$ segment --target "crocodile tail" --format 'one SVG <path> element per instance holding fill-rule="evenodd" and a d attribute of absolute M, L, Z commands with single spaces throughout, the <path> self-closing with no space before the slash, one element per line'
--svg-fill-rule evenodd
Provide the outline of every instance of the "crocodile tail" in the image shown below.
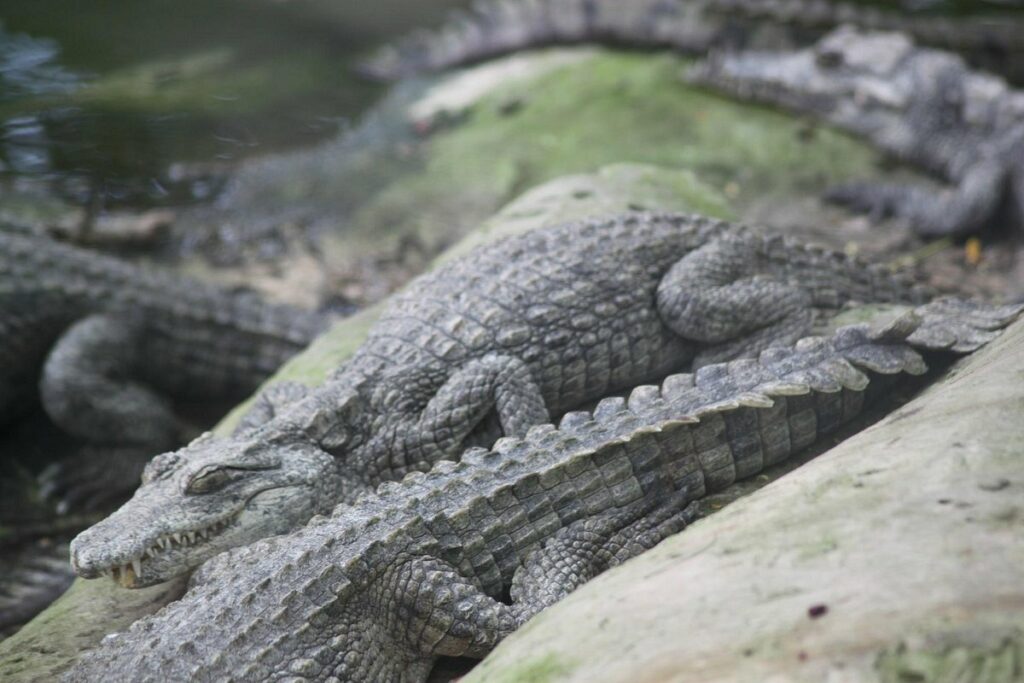
<path fill-rule="evenodd" d="M 913 309 L 913 315 L 920 320 L 906 340 L 917 349 L 937 351 L 948 351 L 956 353 L 970 353 L 991 342 L 1001 334 L 1001 330 L 1018 318 L 1024 311 L 1024 304 L 993 305 L 971 299 L 961 299 L 954 297 L 943 297 Z"/>
<path fill-rule="evenodd" d="M 737 239 L 749 240 L 750 248 L 759 252 L 768 273 L 782 281 L 795 283 L 810 293 L 815 306 L 825 309 L 838 309 L 849 302 L 921 305 L 933 299 L 936 293 L 912 271 L 866 261 L 858 256 L 803 242 L 790 236 L 778 235 L 761 236 L 751 232 L 742 234 Z"/>
<path fill-rule="evenodd" d="M 453 13 L 439 29 L 415 32 L 377 51 L 356 68 L 360 74 L 371 79 L 389 81 L 415 74 L 437 71 L 535 47 L 598 42 L 622 43 L 640 47 L 672 47 L 689 52 L 703 50 L 708 44 L 707 36 L 699 29 L 699 19 L 689 3 L 675 0 L 477 0 L 469 10 Z"/>
<path fill-rule="evenodd" d="M 880 8 L 827 0 L 477 0 L 469 10 L 453 13 L 439 29 L 417 31 L 381 49 L 357 66 L 357 72 L 369 79 L 391 81 L 415 74 L 437 71 L 535 47 L 587 43 L 623 44 L 643 48 L 667 47 L 689 54 L 701 53 L 713 45 L 742 41 L 743 30 L 737 21 L 766 22 L 821 32 L 843 24 L 854 24 L 866 30 L 898 31 L 910 34 L 923 43 L 954 50 L 1020 52 L 1024 47 L 1024 20 L 1009 14 L 963 17 L 911 15 Z"/>
<path fill-rule="evenodd" d="M 669 376 L 658 386 L 639 386 L 626 397 L 605 398 L 591 411 L 565 414 L 559 426 L 560 436 L 598 444 L 602 440 L 587 437 L 591 433 L 629 435 L 642 430 L 663 433 L 676 443 L 706 449 L 716 444 L 723 428 L 730 456 L 704 473 L 709 489 L 718 489 L 784 459 L 857 416 L 865 405 L 865 392 L 881 378 L 922 374 L 928 369 L 919 351 L 947 351 L 966 354 L 988 343 L 1024 311 L 1024 306 L 995 306 L 970 300 L 944 299 L 905 312 L 893 320 L 842 327 L 830 336 L 808 337 L 791 346 L 769 348 L 756 357 L 708 365 L 694 373 Z M 551 426 L 536 429 L 538 437 L 551 432 Z M 670 436 L 680 429 L 690 432 L 689 436 Z M 814 419 L 802 418 L 810 408 Z"/>
<path fill-rule="evenodd" d="M 746 358 L 704 366 L 696 372 L 670 375 L 659 386 L 647 385 L 634 388 L 627 397 L 611 397 L 601 400 L 593 410 L 568 412 L 560 421 L 559 430 L 576 430 L 591 422 L 612 423 L 626 413 L 652 423 L 665 419 L 675 422 L 696 421 L 707 414 L 744 407 L 769 407 L 776 396 L 802 395 L 812 392 L 832 393 L 844 389 L 862 391 L 869 382 L 863 371 L 886 375 L 902 373 L 920 375 L 928 369 L 918 351 L 943 351 L 958 354 L 972 353 L 997 338 L 1005 328 L 1024 313 L 1024 304 L 994 305 L 976 300 L 947 297 L 887 317 L 881 313 L 875 321 L 842 327 L 829 336 L 807 336 L 791 346 L 773 347 L 761 352 L 757 358 Z"/>

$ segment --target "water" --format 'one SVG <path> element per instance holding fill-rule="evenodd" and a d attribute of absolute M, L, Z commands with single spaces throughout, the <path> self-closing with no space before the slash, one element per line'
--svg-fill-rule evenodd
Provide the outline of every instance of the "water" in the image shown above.
<path fill-rule="evenodd" d="M 391 0 L 346 13 L 365 13 L 363 24 L 329 20 L 309 9 L 317 2 L 273 2 L 257 0 L 0 0 L 0 192 L 34 182 L 71 203 L 96 209 L 177 205 L 214 199 L 231 167 L 246 157 L 312 144 L 332 136 L 377 97 L 378 90 L 351 77 L 348 68 L 356 57 L 406 26 L 388 28 L 390 24 L 419 20 L 459 0 Z M 953 12 L 999 9 L 1021 4 L 1020 0 L 901 0 L 906 9 Z"/>
<path fill-rule="evenodd" d="M 332 135 L 373 101 L 377 90 L 349 76 L 348 65 L 380 37 L 347 35 L 343 27 L 322 25 L 274 3 L 227 0 L 94 0 L 88 3 L 69 0 L 0 0 L 0 182 L 37 181 L 72 203 L 103 208 L 187 203 L 212 198 L 225 171 L 244 157 L 315 143 Z"/>

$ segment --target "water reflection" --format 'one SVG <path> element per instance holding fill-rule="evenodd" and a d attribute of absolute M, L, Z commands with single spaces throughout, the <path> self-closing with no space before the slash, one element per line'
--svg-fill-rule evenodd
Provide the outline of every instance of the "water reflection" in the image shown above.
<path fill-rule="evenodd" d="M 173 10 L 165 3 L 141 1 L 150 11 L 142 22 L 138 6 L 127 5 L 111 16 L 109 25 L 97 23 L 91 11 L 60 0 L 6 7 L 0 37 L 0 190 L 41 185 L 66 201 L 93 209 L 177 205 L 209 200 L 217 194 L 233 165 L 246 157 L 314 143 L 334 135 L 345 120 L 360 111 L 374 98 L 374 91 L 346 76 L 346 63 L 355 51 L 324 31 L 311 35 L 305 24 L 289 25 L 265 9 L 251 12 L 237 25 L 230 25 L 221 4 L 192 3 L 187 10 Z M 193 21 L 188 28 L 179 24 L 182 11 Z M 195 24 L 210 26 L 210 32 L 195 32 Z M 147 48 L 146 32 L 156 32 Z M 52 32 L 57 39 L 37 33 Z"/>
<path fill-rule="evenodd" d="M 57 41 L 9 32 L 0 23 L 0 102 L 5 102 L 29 95 L 39 95 L 68 92 L 78 85 L 81 78 L 56 62 L 60 51 Z"/>

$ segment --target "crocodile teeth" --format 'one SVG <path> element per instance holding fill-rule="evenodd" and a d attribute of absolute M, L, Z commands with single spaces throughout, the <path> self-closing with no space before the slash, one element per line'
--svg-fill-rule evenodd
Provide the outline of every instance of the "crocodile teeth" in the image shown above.
<path fill-rule="evenodd" d="M 229 519 L 212 523 L 208 526 L 198 530 L 174 533 L 159 537 L 154 544 L 142 553 L 141 559 L 146 559 L 150 557 L 155 557 L 162 552 L 179 547 L 188 547 L 194 545 L 199 541 L 207 540 L 230 525 L 233 519 Z"/>
<path fill-rule="evenodd" d="M 134 584 L 137 574 L 135 574 L 131 565 L 125 565 L 119 573 L 115 571 L 115 579 L 122 587 L 131 588 Z"/>
<path fill-rule="evenodd" d="M 141 558 L 136 558 L 132 560 L 132 568 L 136 577 L 141 574 Z"/>

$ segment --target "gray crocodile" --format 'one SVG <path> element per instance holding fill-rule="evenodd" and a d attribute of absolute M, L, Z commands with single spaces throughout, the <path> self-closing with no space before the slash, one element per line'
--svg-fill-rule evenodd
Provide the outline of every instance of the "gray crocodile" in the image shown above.
<path fill-rule="evenodd" d="M 158 456 L 148 466 L 135 496 L 113 515 L 79 535 L 72 544 L 72 564 L 81 577 L 111 575 L 127 588 L 162 582 L 227 549 L 296 528 L 313 516 L 380 484 L 458 456 L 467 446 L 491 444 L 497 437 L 522 435 L 529 427 L 672 372 L 757 352 L 772 345 L 790 343 L 810 330 L 815 312 L 828 313 L 850 301 L 926 302 L 931 294 L 907 275 L 783 238 L 765 237 L 745 227 L 694 215 L 641 214 L 544 228 L 483 247 L 419 279 L 394 300 L 355 355 L 316 391 L 288 383 L 268 391 L 231 437 L 204 436 L 178 452 Z"/>
<path fill-rule="evenodd" d="M 992 75 L 971 70 L 959 56 L 943 51 L 919 47 L 907 36 L 897 33 L 863 32 L 846 26 L 831 33 L 811 47 L 793 52 L 748 51 L 711 56 L 690 72 L 692 81 L 747 98 L 778 105 L 818 117 L 862 137 L 892 156 L 930 171 L 949 183 L 949 187 L 937 189 L 861 182 L 835 187 L 828 196 L 834 201 L 877 214 L 905 217 L 921 235 L 963 235 L 995 222 L 1021 229 L 1024 225 L 1024 93 Z"/>
<path fill-rule="evenodd" d="M 922 374 L 926 366 L 914 347 L 971 349 L 981 345 L 1021 310 L 954 301 L 934 304 L 873 332 L 865 325 L 843 328 L 830 337 L 804 338 L 794 346 L 767 349 L 759 357 L 706 366 L 694 374 L 669 376 L 661 385 L 636 387 L 628 398 L 604 399 L 592 412 L 569 412 L 558 426 L 535 426 L 522 438 L 503 438 L 491 449 L 468 450 L 459 463 L 441 462 L 428 474 L 413 473 L 293 532 L 225 553 L 198 571 L 186 596 L 86 653 L 63 679 L 70 682 L 102 680 L 133 681 L 424 681 L 437 655 L 482 657 L 526 620 L 604 570 L 646 550 L 691 521 L 697 499 L 781 461 L 851 419 L 873 401 L 868 389 L 891 385 L 899 373 Z"/>
<path fill-rule="evenodd" d="M 1024 21 L 1019 14 L 1007 13 L 951 17 L 918 14 L 829 0 L 606 0 L 476 0 L 469 11 L 456 12 L 437 30 L 421 30 L 380 49 L 357 68 L 360 74 L 378 80 L 394 80 L 418 73 L 438 71 L 534 47 L 599 42 L 646 48 L 668 48 L 691 56 L 727 46 L 740 47 L 752 42 L 790 45 L 806 42 L 839 25 L 852 24 L 871 30 L 899 31 L 914 36 L 923 43 L 964 52 L 984 64 L 1006 62 L 1005 56 L 1024 53 Z M 767 23 L 775 29 L 771 34 L 756 29 Z M 1003 59 L 991 60 L 993 51 Z"/>
<path fill-rule="evenodd" d="M 996 76 L 973 70 L 958 54 L 916 46 L 910 36 L 948 44 L 976 33 L 969 19 L 905 17 L 895 13 L 812 0 L 774 0 L 764 3 L 747 0 L 647 0 L 625 3 L 614 0 L 500 0 L 479 4 L 473 13 L 435 32 L 422 32 L 383 50 L 365 64 L 362 71 L 380 77 L 394 77 L 425 70 L 437 70 L 541 44 L 599 42 L 646 47 L 669 47 L 687 54 L 713 53 L 689 73 L 690 81 L 743 98 L 772 103 L 818 117 L 862 137 L 885 152 L 934 174 L 951 185 L 937 190 L 863 182 L 842 185 L 826 193 L 826 199 L 878 217 L 893 215 L 904 218 L 922 236 L 967 235 L 995 223 L 1024 227 L 1024 94 Z M 848 20 L 870 28 L 898 29 L 905 32 L 867 33 L 846 26 L 831 32 L 811 47 L 800 49 L 741 51 L 743 31 L 732 25 L 741 17 L 774 18 L 784 24 L 831 26 Z M 977 31 L 980 37 L 1013 31 L 1019 44 L 1024 34 L 1020 20 L 1005 19 Z"/>
<path fill-rule="evenodd" d="M 228 291 L 165 272 L 139 267 L 11 227 L 0 227 L 0 422 L 10 422 L 38 398 L 56 426 L 86 443 L 86 450 L 120 456 L 106 460 L 107 466 L 90 470 L 107 484 L 137 484 L 144 459 L 187 441 L 186 426 L 174 406 L 214 400 L 238 400 L 249 394 L 284 361 L 303 348 L 329 322 L 326 316 L 281 305 L 271 305 L 252 294 Z"/>

